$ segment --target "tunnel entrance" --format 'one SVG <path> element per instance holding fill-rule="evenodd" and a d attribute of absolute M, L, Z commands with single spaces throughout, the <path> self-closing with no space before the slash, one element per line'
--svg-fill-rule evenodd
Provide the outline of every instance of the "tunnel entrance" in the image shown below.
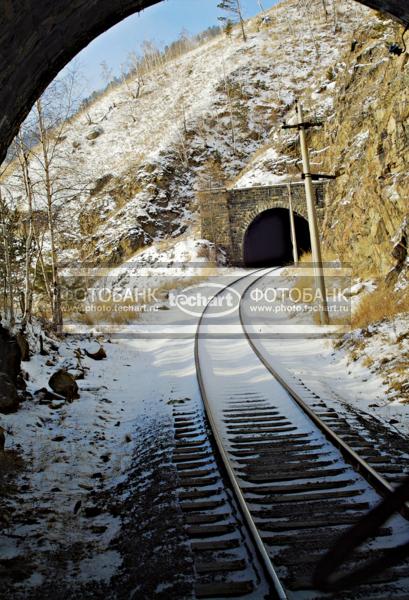
<path fill-rule="evenodd" d="M 253 267 L 278 266 L 293 262 L 293 252 L 291 238 L 290 215 L 288 210 L 283 208 L 268 209 L 258 215 L 249 226 L 245 234 L 243 246 L 243 260 L 246 267 Z M 311 250 L 308 222 L 301 216 L 294 214 L 294 218 L 299 256 Z"/>

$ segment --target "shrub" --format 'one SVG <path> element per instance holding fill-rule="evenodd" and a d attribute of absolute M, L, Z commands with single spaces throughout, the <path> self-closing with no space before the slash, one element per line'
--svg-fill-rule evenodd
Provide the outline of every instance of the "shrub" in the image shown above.
<path fill-rule="evenodd" d="M 372 324 L 395 316 L 401 313 L 409 312 L 409 296 L 405 290 L 397 291 L 391 290 L 383 282 L 376 290 L 364 296 L 359 303 L 352 316 L 352 328 L 364 328 Z"/>

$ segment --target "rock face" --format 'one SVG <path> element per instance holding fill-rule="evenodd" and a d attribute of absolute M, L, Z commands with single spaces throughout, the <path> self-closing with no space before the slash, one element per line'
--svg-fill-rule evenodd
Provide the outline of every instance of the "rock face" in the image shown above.
<path fill-rule="evenodd" d="M 14 383 L 16 381 L 21 369 L 21 351 L 15 338 L 5 329 L 0 324 L 0 372 L 5 372 Z"/>
<path fill-rule="evenodd" d="M 60 369 L 60 370 L 53 374 L 49 380 L 49 384 L 52 390 L 56 393 L 64 397 L 69 401 L 71 401 L 80 397 L 78 393 L 78 386 L 74 377 L 64 369 Z"/>
<path fill-rule="evenodd" d="M 311 135 L 311 145 L 316 148 L 328 148 L 324 155 L 323 172 L 338 174 L 338 178 L 328 186 L 326 218 L 324 229 L 324 238 L 327 246 L 353 265 L 355 272 L 386 275 L 403 257 L 394 255 L 394 241 L 409 214 L 408 196 L 409 180 L 409 57 L 407 53 L 397 57 L 389 52 L 388 45 L 401 40 L 402 31 L 399 26 L 380 20 L 377 24 L 362 31 L 355 39 L 348 56 L 346 66 L 337 84 L 334 108 L 334 118 L 328 121 L 323 130 Z"/>
<path fill-rule="evenodd" d="M 21 370 L 21 351 L 15 338 L 9 334 L 9 332 L 0 325 L 0 413 L 6 414 L 17 410 L 19 403 L 16 388 L 17 381 Z"/>
<path fill-rule="evenodd" d="M 395 259 L 396 263 L 393 269 L 387 274 L 387 282 L 391 285 L 395 285 L 397 284 L 403 287 L 407 287 L 409 280 L 409 216 L 405 219 L 401 228 L 395 238 L 392 256 Z"/>
<path fill-rule="evenodd" d="M 9 376 L 5 372 L 0 372 L 0 413 L 6 414 L 14 412 L 18 409 L 19 402 L 15 385 Z"/>

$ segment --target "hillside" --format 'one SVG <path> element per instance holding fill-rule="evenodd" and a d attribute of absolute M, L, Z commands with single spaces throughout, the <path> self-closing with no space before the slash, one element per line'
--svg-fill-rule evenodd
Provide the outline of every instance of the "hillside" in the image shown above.
<path fill-rule="evenodd" d="M 408 214 L 407 195 L 409 172 L 407 147 L 409 140 L 407 124 L 409 114 L 408 101 L 409 66 L 408 53 L 397 56 L 389 52 L 389 46 L 395 42 L 401 43 L 402 30 L 390 20 L 381 20 L 374 15 L 360 25 L 351 38 L 351 45 L 342 56 L 340 61 L 326 72 L 326 80 L 309 95 L 303 94 L 304 103 L 310 113 L 325 121 L 324 128 L 309 131 L 314 172 L 334 174 L 338 177 L 328 185 L 325 223 L 323 232 L 326 248 L 353 266 L 354 274 L 362 277 L 385 275 L 393 269 L 389 281 L 403 285 L 407 285 L 408 249 Z M 280 131 L 275 131 L 273 138 L 250 163 L 238 179 L 236 185 L 262 184 L 276 181 L 284 174 L 299 175 L 298 150 L 295 146 L 296 136 Z"/>
<path fill-rule="evenodd" d="M 206 175 L 207 161 L 212 160 L 219 166 L 228 180 L 237 176 L 250 160 L 280 129 L 281 122 L 298 97 L 313 98 L 315 114 L 329 114 L 333 105 L 333 82 L 328 86 L 328 72 L 337 73 L 350 46 L 353 32 L 360 25 L 366 28 L 373 13 L 347 0 L 337 3 L 338 30 L 335 36 L 332 16 L 325 18 L 321 2 L 314 0 L 308 15 L 304 15 L 297 0 L 289 0 L 272 9 L 262 23 L 258 17 L 247 23 L 248 41 L 244 42 L 238 29 L 229 38 L 223 35 L 150 72 L 145 78 L 138 97 L 139 81 L 134 79 L 109 90 L 69 124 L 59 144 L 60 163 L 55 162 L 55 167 L 68 171 L 57 205 L 60 227 L 60 242 L 66 258 L 116 264 L 157 240 L 191 231 L 193 237 L 197 228 L 195 190 Z M 17 172 L 6 181 L 16 196 L 24 197 L 21 178 Z M 44 189 L 40 182 L 36 188 L 36 207 L 44 207 Z"/>

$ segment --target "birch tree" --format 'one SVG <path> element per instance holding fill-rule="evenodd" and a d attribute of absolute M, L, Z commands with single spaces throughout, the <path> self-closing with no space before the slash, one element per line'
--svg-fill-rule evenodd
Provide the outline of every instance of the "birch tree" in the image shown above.
<path fill-rule="evenodd" d="M 16 148 L 16 154 L 21 170 L 27 205 L 27 215 L 24 220 L 25 228 L 25 261 L 24 284 L 24 291 L 22 299 L 23 323 L 30 322 L 32 316 L 33 294 L 33 275 L 32 271 L 33 249 L 35 235 L 34 230 L 33 218 L 34 200 L 33 187 L 30 174 L 29 157 L 29 149 L 24 139 L 24 131 L 20 130 L 16 138 L 15 144 Z"/>
<path fill-rule="evenodd" d="M 52 272 L 52 315 L 53 325 L 57 333 L 62 333 L 63 320 L 61 302 L 61 291 L 58 264 L 55 222 L 53 211 L 53 205 L 54 195 L 52 183 L 51 163 L 52 159 L 52 140 L 47 129 L 43 109 L 42 102 L 40 98 L 36 103 L 36 109 L 41 150 L 43 160 L 42 164 L 44 173 L 44 180 L 46 199 L 46 203 L 50 241 L 50 252 Z"/>
<path fill-rule="evenodd" d="M 67 148 L 62 144 L 69 124 L 69 119 L 77 106 L 74 94 L 76 73 L 69 73 L 63 80 L 56 81 L 36 103 L 30 118 L 31 136 L 35 142 L 30 147 L 28 158 L 22 151 L 22 165 L 23 179 L 26 192 L 30 225 L 27 246 L 31 245 L 34 237 L 36 241 L 37 255 L 36 269 L 40 266 L 44 281 L 44 286 L 50 301 L 53 327 L 58 334 L 62 333 L 63 321 L 61 297 L 62 289 L 59 265 L 59 256 L 61 249 L 61 241 L 65 227 L 72 236 L 72 222 L 67 217 L 70 201 L 87 188 L 87 177 L 78 171 Z M 33 221 L 33 207 L 34 199 L 39 212 L 46 215 L 46 240 L 44 233 L 42 241 Z M 27 300 L 28 308 L 30 300 L 28 295 Z M 49 259 L 49 269 L 47 263 Z"/>

